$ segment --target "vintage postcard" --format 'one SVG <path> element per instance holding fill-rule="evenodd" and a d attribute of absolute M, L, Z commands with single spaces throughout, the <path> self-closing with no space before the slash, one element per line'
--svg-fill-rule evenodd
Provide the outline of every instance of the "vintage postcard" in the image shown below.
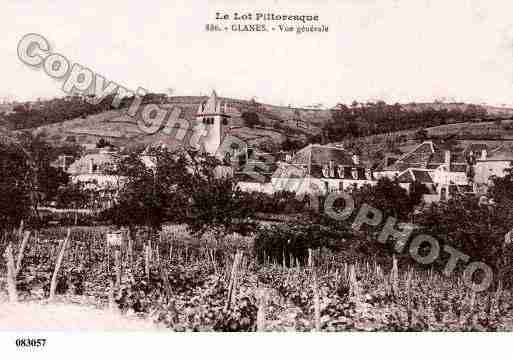
<path fill-rule="evenodd" d="M 284 332 L 452 332 L 510 332 L 513 326 L 513 5 L 506 1 L 454 0 L 315 1 L 311 0 L 241 1 L 177 1 L 115 2 L 7 1 L 1 8 L 0 175 L 0 336 L 10 337 L 0 349 L 43 354 L 60 343 L 51 333 L 141 332 L 154 337 L 177 332 L 271 332 L 280 339 Z M 86 353 L 93 345 L 82 343 L 79 351 Z"/>

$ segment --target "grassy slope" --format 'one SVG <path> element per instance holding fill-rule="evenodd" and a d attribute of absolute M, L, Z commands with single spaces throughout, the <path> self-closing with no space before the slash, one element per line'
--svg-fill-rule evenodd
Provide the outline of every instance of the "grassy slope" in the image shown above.
<path fill-rule="evenodd" d="M 298 109 L 302 120 L 308 124 L 308 128 L 298 127 L 294 119 L 295 109 L 287 107 L 264 104 L 256 104 L 249 101 L 229 98 L 220 98 L 228 103 L 232 118 L 230 124 L 235 127 L 231 132 L 246 141 L 253 144 L 270 139 L 276 143 L 280 143 L 288 136 L 297 137 L 318 134 L 323 124 L 331 119 L 330 110 Z M 71 135 L 75 136 L 79 143 L 95 143 L 101 136 L 118 145 L 134 145 L 156 143 L 166 143 L 172 146 L 179 145 L 179 143 L 162 134 L 148 135 L 142 134 L 135 124 L 134 119 L 125 115 L 118 109 L 90 116 L 85 119 L 80 118 L 39 127 L 33 130 L 35 132 L 43 130 L 55 141 L 60 141 Z M 427 128 L 429 135 L 443 135 L 448 134 L 480 136 L 490 136 L 496 134 L 503 134 L 513 138 L 513 130 L 504 130 L 502 126 L 510 120 L 503 120 L 503 124 L 498 126 L 493 122 L 453 124 Z M 197 108 L 201 102 L 206 100 L 207 96 L 176 96 L 168 98 L 168 102 L 164 106 L 170 108 L 176 106 L 182 108 L 185 118 L 190 120 L 194 118 Z M 464 111 L 468 105 L 456 103 L 420 103 L 415 105 L 409 104 L 402 105 L 404 109 L 409 110 L 423 111 L 429 108 L 440 109 L 445 108 L 449 110 L 459 109 Z M 362 142 L 380 149 L 387 138 L 402 134 L 411 139 L 417 130 L 409 130 L 386 135 L 377 135 L 366 138 L 361 138 Z M 244 111 L 258 111 L 263 127 L 250 128 L 244 127 L 241 115 Z M 513 109 L 485 106 L 490 116 L 509 116 L 513 114 Z"/>
<path fill-rule="evenodd" d="M 56 141 L 64 140 L 69 136 L 75 136 L 79 143 L 95 142 L 98 138 L 103 137 L 118 145 L 137 144 L 145 144 L 157 142 L 175 142 L 168 138 L 164 139 L 162 134 L 150 135 L 142 134 L 135 124 L 135 120 L 126 115 L 123 110 L 113 110 L 98 114 L 53 124 L 37 127 L 33 132 L 43 131 L 52 139 Z M 266 105 L 260 105 L 256 108 L 263 126 L 251 129 L 244 126 L 241 114 L 246 111 L 254 110 L 255 106 L 247 101 L 226 98 L 222 98 L 223 102 L 227 100 L 231 117 L 230 124 L 235 127 L 231 132 L 250 142 L 258 142 L 269 139 L 277 143 L 282 142 L 286 136 L 293 136 L 313 134 L 318 133 L 321 124 L 329 118 L 329 110 L 300 110 L 302 118 L 312 124 L 308 129 L 298 128 L 292 120 L 294 113 L 293 109 L 285 107 Z M 163 107 L 167 108 L 180 107 L 186 119 L 192 120 L 201 101 L 205 101 L 207 97 L 190 96 L 186 97 L 171 97 Z M 272 128 L 278 123 L 280 128 Z"/>

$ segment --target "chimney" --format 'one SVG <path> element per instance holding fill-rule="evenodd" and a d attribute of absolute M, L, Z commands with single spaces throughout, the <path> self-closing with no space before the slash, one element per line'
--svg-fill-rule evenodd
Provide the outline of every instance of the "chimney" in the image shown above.
<path fill-rule="evenodd" d="M 485 149 L 483 149 L 481 153 L 481 160 L 483 160 L 483 161 L 487 159 L 487 150 Z"/>
<path fill-rule="evenodd" d="M 451 162 L 451 152 L 450 150 L 446 150 L 445 153 L 445 164 L 449 166 Z"/>

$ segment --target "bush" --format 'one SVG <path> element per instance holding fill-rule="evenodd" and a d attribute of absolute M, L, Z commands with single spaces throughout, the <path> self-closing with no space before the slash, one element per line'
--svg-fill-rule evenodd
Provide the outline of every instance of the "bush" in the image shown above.
<path fill-rule="evenodd" d="M 306 265 L 308 258 L 308 249 L 312 249 L 325 248 L 336 251 L 341 249 L 346 238 L 341 232 L 333 231 L 325 227 L 316 224 L 304 225 L 293 224 L 295 225 L 275 225 L 268 227 L 261 228 L 258 233 L 254 241 L 254 253 L 259 263 L 263 263 L 268 260 L 284 264 L 287 266 L 293 266 L 296 259 L 301 265 Z"/>

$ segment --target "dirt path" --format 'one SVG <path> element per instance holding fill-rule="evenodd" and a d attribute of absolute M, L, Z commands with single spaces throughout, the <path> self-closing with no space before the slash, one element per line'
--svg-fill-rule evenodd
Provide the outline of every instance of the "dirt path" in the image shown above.
<path fill-rule="evenodd" d="M 159 328 L 151 322 L 135 318 L 131 318 L 106 310 L 102 310 L 87 306 L 83 306 L 74 304 L 54 304 L 26 303 L 10 304 L 6 302 L 0 302 L 0 330 L 154 330 Z"/>

